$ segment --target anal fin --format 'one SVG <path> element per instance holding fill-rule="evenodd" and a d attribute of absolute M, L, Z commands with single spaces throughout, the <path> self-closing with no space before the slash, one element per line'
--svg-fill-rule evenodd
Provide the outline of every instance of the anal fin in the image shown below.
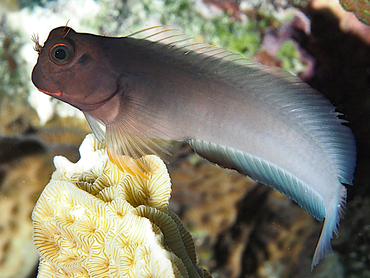
<path fill-rule="evenodd" d="M 321 196 L 309 186 L 290 173 L 287 172 L 275 165 L 261 159 L 235 149 L 200 140 L 193 139 L 188 141 L 189 143 L 199 155 L 214 163 L 218 164 L 219 166 L 236 170 L 242 174 L 247 175 L 253 179 L 261 182 L 275 189 L 288 196 L 313 215 L 317 219 L 321 221 L 324 220 L 326 212 L 325 204 Z"/>

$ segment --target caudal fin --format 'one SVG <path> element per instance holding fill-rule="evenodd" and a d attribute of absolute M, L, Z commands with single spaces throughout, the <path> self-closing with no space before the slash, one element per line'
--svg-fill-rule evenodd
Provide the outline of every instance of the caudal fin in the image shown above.
<path fill-rule="evenodd" d="M 333 236 L 333 232 L 338 235 L 337 225 L 338 227 L 340 219 L 343 215 L 343 210 L 345 206 L 347 191 L 345 187 L 341 185 L 338 195 L 334 197 L 334 199 L 327 208 L 326 215 L 323 227 L 318 244 L 315 251 L 311 266 L 311 272 L 314 267 L 318 264 L 320 260 L 329 255 L 332 255 L 333 253 L 331 245 L 331 240 Z"/>

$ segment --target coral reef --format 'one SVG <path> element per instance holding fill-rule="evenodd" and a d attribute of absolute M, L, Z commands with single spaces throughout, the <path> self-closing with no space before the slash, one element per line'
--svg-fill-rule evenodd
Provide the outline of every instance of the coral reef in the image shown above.
<path fill-rule="evenodd" d="M 33 126 L 37 126 L 39 121 L 36 111 L 30 108 L 29 104 L 28 104 L 23 100 L 18 97 L 4 95 L 1 97 L 0 110 L 0 117 L 2 121 L 0 125 L 0 135 L 5 136 L 10 136 L 25 133 Z"/>
<path fill-rule="evenodd" d="M 0 276 L 4 278 L 10 278 L 25 277 L 38 266 L 38 254 L 32 242 L 32 225 L 31 214 L 36 202 L 44 187 L 50 179 L 51 174 L 55 169 L 52 163 L 52 158 L 56 155 L 63 155 L 74 161 L 78 160 L 78 147 L 87 133 L 87 122 L 74 118 L 70 118 L 67 123 L 58 116 L 42 127 L 38 125 L 39 120 L 35 111 L 22 99 L 5 94 L 1 97 L 0 112 L 1 121 L 0 126 L 0 206 L 1 212 L 0 217 Z"/>
<path fill-rule="evenodd" d="M 32 243 L 32 224 L 30 216 L 38 196 L 44 187 L 42 183 L 46 183 L 49 179 L 49 175 L 53 170 L 52 165 L 47 161 L 52 157 L 47 157 L 45 145 L 35 138 L 26 138 L 16 137 L 0 138 L 0 241 L 0 276 L 4 278 L 25 277 L 32 269 L 36 267 L 38 259 L 38 254 Z"/>
<path fill-rule="evenodd" d="M 227 277 L 231 278 L 242 277 L 298 277 L 298 274 L 304 272 L 303 277 L 315 277 L 310 274 L 310 265 L 312 257 L 312 248 L 316 243 L 320 230 L 320 223 L 316 222 L 310 215 L 291 200 L 280 193 L 240 175 L 234 171 L 220 168 L 191 154 L 177 162 L 176 154 L 169 166 L 173 185 L 173 191 L 171 201 L 171 207 L 175 210 L 190 229 L 194 236 L 197 247 L 200 264 L 207 267 L 215 277 Z M 295 270 L 297 265 L 301 266 L 299 271 Z"/>
<path fill-rule="evenodd" d="M 340 2 L 344 9 L 348 11 L 353 12 L 359 20 L 368 25 L 370 25 L 370 2 L 367 0 L 340 0 Z"/>
<path fill-rule="evenodd" d="M 0 269 L 1 277 L 6 278 L 25 277 L 33 269 L 37 266 L 38 258 L 37 252 L 32 242 L 32 227 L 31 214 L 36 202 L 44 187 L 50 179 L 50 176 L 55 169 L 51 162 L 53 157 L 57 154 L 62 154 L 74 161 L 78 159 L 76 152 L 77 148 L 70 142 L 67 144 L 60 144 L 55 141 L 51 145 L 34 135 L 29 134 L 23 135 L 0 137 L 0 209 L 2 213 L 0 215 Z M 22 127 L 25 122 L 21 120 L 20 122 Z M 11 125 L 8 126 L 13 130 Z M 6 124 L 6 120 L 2 123 Z"/>
<path fill-rule="evenodd" d="M 47 143 L 53 144 L 57 144 L 74 145 L 79 146 L 86 135 L 91 132 L 91 131 L 85 119 L 81 119 L 74 117 L 59 117 L 58 115 L 54 115 L 54 117 L 47 122 L 43 126 L 39 126 L 34 129 L 34 133 L 43 140 Z"/>
<path fill-rule="evenodd" d="M 196 258 L 194 244 L 190 235 L 179 219 L 168 207 L 171 189 L 170 179 L 165 164 L 157 156 L 145 156 L 140 159 L 152 172 L 148 180 L 122 172 L 110 161 L 103 146 L 91 134 L 86 137 L 80 148 L 81 159 L 76 163 L 72 163 L 63 157 L 55 157 L 54 162 L 57 169 L 38 200 L 32 215 L 34 227 L 34 242 L 41 256 L 38 277 L 178 277 L 210 277 L 208 273 L 196 265 Z"/>
<path fill-rule="evenodd" d="M 340 4 L 338 0 L 313 0 L 311 5 L 306 13 L 308 15 L 310 14 L 309 10 L 312 8 L 315 10 L 329 10 L 333 14 L 334 14 L 339 21 L 339 26 L 341 30 L 345 33 L 349 33 L 353 34 L 361 39 L 368 44 L 370 44 L 370 38 L 369 34 L 370 30 L 370 26 L 366 25 L 364 21 L 360 21 L 360 19 L 356 16 L 368 16 L 364 20 L 368 20 L 369 15 L 366 15 L 366 9 L 369 9 L 369 3 L 365 3 L 361 4 L 361 2 L 367 2 L 365 1 L 357 1 L 353 0 L 341 1 L 342 5 L 346 2 L 350 3 L 350 6 L 347 5 L 347 8 L 352 7 L 354 8 L 358 6 L 362 5 L 363 9 L 358 10 L 352 12 L 356 12 L 356 15 L 353 13 L 345 10 Z M 328 12 L 327 15 L 330 19 L 331 15 Z M 324 23 L 323 27 L 324 26 L 328 27 Z"/>
<path fill-rule="evenodd" d="M 218 277 L 342 277 L 363 277 L 369 276 L 369 218 L 366 214 L 369 207 L 370 132 L 369 123 L 370 111 L 369 90 L 370 81 L 369 60 L 370 28 L 340 6 L 339 0 L 227 0 L 135 1 L 86 0 L 70 1 L 6 1 L 0 2 L 1 12 L 0 48 L 1 135 L 10 137 L 1 139 L 1 149 L 0 220 L 0 276 L 5 278 L 24 277 L 37 260 L 35 250 L 32 257 L 30 214 L 39 195 L 54 169 L 51 160 L 54 155 L 62 154 L 72 161 L 78 161 L 78 149 L 86 128 L 71 124 L 71 119 L 54 119 L 44 127 L 38 126 L 39 120 L 26 104 L 12 98 L 8 101 L 3 96 L 20 95 L 26 100 L 25 94 L 28 90 L 26 82 L 37 55 L 32 49 L 31 34 L 39 33 L 42 42 L 51 29 L 67 22 L 75 29 L 109 35 L 124 35 L 142 28 L 159 24 L 173 24 L 182 28 L 187 35 L 194 36 L 197 41 L 207 42 L 231 49 L 266 64 L 281 66 L 285 60 L 294 65 L 298 53 L 301 64 L 309 66 L 302 77 L 329 98 L 345 116 L 356 135 L 359 157 L 354 187 L 348 187 L 348 206 L 339 230 L 340 237 L 332 241 L 336 256 L 325 258 L 311 274 L 308 268 L 313 248 L 319 235 L 320 225 L 289 200 L 231 171 L 218 168 L 191 155 L 187 156 L 174 150 L 174 159 L 169 166 L 173 184 L 172 189 L 171 207 L 181 218 L 194 236 L 201 265 L 206 266 Z M 298 8 L 306 15 L 308 29 L 296 26 L 294 17 Z M 39 104 L 43 113 L 48 109 L 48 105 L 36 98 L 40 93 L 36 91 L 28 100 Z M 42 139 L 41 143 L 33 138 L 20 136 L 29 133 Z M 289 54 L 287 58 L 275 58 L 277 52 Z M 280 47 L 287 38 L 291 39 L 284 49 Z M 268 51 L 265 46 L 275 47 L 274 52 Z M 23 42 L 29 42 L 27 53 Z M 32 64 L 25 69 L 25 61 Z M 34 149 L 38 144 L 43 147 L 38 150 Z M 59 125 L 63 120 L 69 125 Z M 68 110 L 64 115 L 72 116 Z M 305 225 L 300 219 L 308 220 Z M 361 1 L 347 0 L 352 3 Z"/>

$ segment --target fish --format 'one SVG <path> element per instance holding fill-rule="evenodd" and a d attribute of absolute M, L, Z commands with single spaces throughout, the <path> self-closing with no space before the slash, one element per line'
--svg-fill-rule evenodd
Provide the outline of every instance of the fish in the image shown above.
<path fill-rule="evenodd" d="M 333 233 L 338 234 L 337 228 L 345 206 L 347 190 L 344 184 L 352 185 L 356 162 L 356 145 L 352 132 L 330 101 L 299 78 L 277 67 L 271 67 L 252 62 L 238 54 L 210 45 L 195 42 L 175 29 L 168 26 L 151 27 L 123 37 L 111 37 L 77 32 L 70 27 L 62 26 L 52 30 L 43 46 L 34 38 L 38 59 L 32 71 L 32 83 L 42 92 L 67 103 L 82 111 L 97 139 L 106 145 L 109 158 L 121 169 L 146 177 L 150 176 L 150 170 L 138 159 L 145 154 L 154 154 L 164 157 L 170 155 L 165 144 L 169 141 L 187 141 L 198 155 L 222 167 L 233 169 L 277 190 L 291 198 L 318 220 L 324 223 L 313 257 L 311 269 L 324 257 L 332 253 L 331 240 Z"/>

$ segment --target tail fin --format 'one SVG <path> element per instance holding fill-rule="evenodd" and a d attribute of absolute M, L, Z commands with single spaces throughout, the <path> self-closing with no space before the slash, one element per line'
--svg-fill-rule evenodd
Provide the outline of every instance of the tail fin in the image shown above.
<path fill-rule="evenodd" d="M 338 234 L 337 226 L 339 226 L 340 217 L 342 218 L 346 200 L 347 192 L 346 188 L 342 184 L 338 193 L 326 208 L 326 215 L 323 227 L 318 244 L 315 251 L 311 266 L 311 272 L 314 267 L 318 264 L 320 260 L 329 255 L 333 255 L 331 244 L 331 239 L 333 236 L 333 231 L 337 236 Z"/>

